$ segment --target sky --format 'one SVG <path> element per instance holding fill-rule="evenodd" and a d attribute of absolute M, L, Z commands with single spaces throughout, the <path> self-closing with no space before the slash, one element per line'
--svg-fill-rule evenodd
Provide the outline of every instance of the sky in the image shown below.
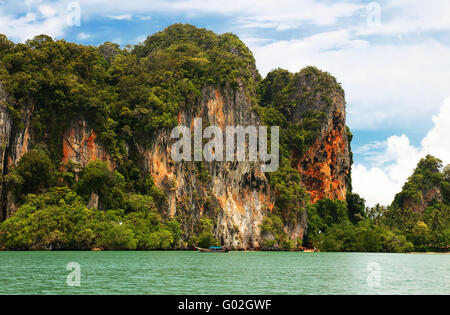
<path fill-rule="evenodd" d="M 22 42 L 40 34 L 46 34 L 56 38 L 87 45 L 98 45 L 108 40 L 123 45 L 140 43 L 148 36 L 174 23 L 188 23 L 220 33 L 232 32 L 238 35 L 254 53 L 258 70 L 264 77 L 269 71 L 280 67 L 295 72 L 310 64 L 334 75 L 344 88 L 347 102 L 347 123 L 354 135 L 352 146 L 354 161 L 352 172 L 353 190 L 366 199 L 368 207 L 377 204 L 388 205 L 410 175 L 419 160 L 429 153 L 441 159 L 445 165 L 450 163 L 450 0 L 385 0 L 379 1 L 347 0 L 335 1 L 321 0 L 207 0 L 181 0 L 171 1 L 151 0 L 117 1 L 95 0 L 63 1 L 35 0 L 0 0 L 0 32 L 15 42 Z"/>

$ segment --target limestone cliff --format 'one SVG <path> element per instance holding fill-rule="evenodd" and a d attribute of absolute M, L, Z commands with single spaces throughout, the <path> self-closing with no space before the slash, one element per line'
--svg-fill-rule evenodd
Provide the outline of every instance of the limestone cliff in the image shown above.
<path fill-rule="evenodd" d="M 313 203 L 322 198 L 345 200 L 347 190 L 351 166 L 348 137 L 346 126 L 345 101 L 343 93 L 335 91 L 332 95 L 332 102 L 322 110 L 326 113 L 325 122 L 320 129 L 320 134 L 301 159 L 298 164 L 298 169 L 302 175 L 303 183 L 307 190 Z"/>
<path fill-rule="evenodd" d="M 282 69 L 273 70 L 259 85 L 260 102 L 266 113 L 265 120 L 269 123 L 277 122 L 285 127 L 284 142 L 287 142 L 286 147 L 290 152 L 288 157 L 301 176 L 303 184 L 313 203 L 322 198 L 345 200 L 350 181 L 351 156 L 346 124 L 345 97 L 344 92 L 333 76 L 314 67 L 307 67 L 294 74 Z"/>
<path fill-rule="evenodd" d="M 247 47 L 233 34 L 218 35 L 192 26 L 175 25 L 162 32 L 153 35 L 131 53 L 111 46 L 118 57 L 102 55 L 102 50 L 63 43 L 56 45 L 48 38 L 40 38 L 28 52 L 31 60 L 41 60 L 23 67 L 23 78 L 33 79 L 33 89 L 16 89 L 22 76 L 15 76 L 14 63 L 6 65 L 12 98 L 11 107 L 7 107 L 8 97 L 0 86 L 0 151 L 1 173 L 0 191 L 2 220 L 12 216 L 17 206 L 18 198 L 5 188 L 5 177 L 28 151 L 37 148 L 48 153 L 55 168 L 62 172 L 69 161 L 78 163 L 79 169 L 94 160 L 106 161 L 110 170 L 126 169 L 130 164 L 135 176 L 130 193 L 140 192 L 139 181 L 151 174 L 154 184 L 164 191 L 166 198 L 159 210 L 163 216 L 176 218 L 181 224 L 185 241 L 199 232 L 200 218 L 212 218 L 214 234 L 225 246 L 241 249 L 260 247 L 262 240 L 260 228 L 265 217 L 280 210 L 277 202 L 280 190 L 271 183 L 272 178 L 261 171 L 261 161 L 223 162 L 173 162 L 171 155 L 171 147 L 174 141 L 170 136 L 173 123 L 193 127 L 194 118 L 200 118 L 204 126 L 215 125 L 220 127 L 274 125 L 270 120 L 272 114 L 262 115 L 258 88 L 262 80 L 257 72 L 253 56 Z M 302 193 L 302 199 L 289 201 L 296 205 L 296 211 L 283 216 L 283 231 L 291 241 L 301 240 L 307 228 L 305 188 L 312 202 L 325 198 L 345 200 L 349 183 L 350 157 L 348 138 L 345 122 L 345 106 L 344 93 L 333 77 L 311 67 L 296 74 L 285 73 L 287 80 L 267 84 L 270 89 L 289 92 L 287 97 L 273 98 L 270 105 L 292 128 L 294 135 L 283 154 L 290 173 L 294 173 L 296 189 Z M 38 51 L 44 47 L 66 57 L 66 48 L 71 50 L 70 58 L 60 57 L 57 64 Z M 84 201 L 88 207 L 102 208 L 101 197 L 88 191 Z M 36 65 L 46 61 L 52 75 L 43 75 Z"/>
<path fill-rule="evenodd" d="M 249 162 L 217 162 L 211 163 L 203 162 L 210 177 L 203 183 L 199 179 L 195 162 L 174 163 L 170 157 L 170 143 L 169 132 L 165 131 L 158 134 L 151 146 L 139 148 L 144 171 L 151 173 L 157 185 L 164 188 L 168 196 L 168 214 L 180 218 L 186 235 L 192 234 L 195 230 L 195 225 L 203 214 L 213 218 L 216 223 L 215 233 L 225 245 L 235 248 L 259 247 L 261 240 L 259 227 L 265 215 L 271 214 L 276 198 L 265 174 L 260 172 L 257 164 Z M 350 169 L 350 161 L 349 146 L 345 121 L 345 103 L 343 91 L 339 89 L 333 89 L 328 102 L 322 103 L 320 94 L 309 104 L 304 102 L 303 94 L 318 87 L 306 77 L 300 83 L 298 90 L 303 91 L 296 96 L 297 106 L 291 120 L 299 124 L 308 111 L 317 110 L 325 113 L 319 134 L 314 142 L 298 160 L 297 168 L 302 177 L 302 183 L 310 196 L 312 203 L 321 198 L 345 200 Z M 243 88 L 235 89 L 229 87 L 219 88 L 210 86 L 203 89 L 198 111 L 183 111 L 179 113 L 178 124 L 192 126 L 193 118 L 202 118 L 205 125 L 232 126 L 260 125 L 261 121 L 252 109 L 252 103 Z M 284 229 L 291 240 L 302 238 L 306 228 L 306 214 L 304 210 L 294 221 L 286 225 Z"/>
<path fill-rule="evenodd" d="M 11 193 L 4 190 L 3 188 L 5 184 L 4 177 L 7 173 L 9 168 L 16 164 L 24 154 L 28 151 L 32 144 L 30 135 L 31 121 L 33 111 L 33 107 L 30 103 L 25 107 L 24 114 L 21 118 L 14 120 L 12 116 L 9 112 L 6 105 L 7 100 L 7 96 L 0 83 L 0 124 L 1 154 L 2 176 L 1 202 L 2 206 L 1 217 L 6 218 L 12 215 L 15 210 L 15 199 Z"/>
<path fill-rule="evenodd" d="M 3 199 L 4 173 L 6 166 L 7 168 L 6 157 L 6 150 L 9 146 L 12 124 L 12 119 L 7 109 L 6 102 L 6 96 L 4 93 L 1 83 L 0 84 L 0 171 L 1 175 L 0 180 L 0 198 L 2 202 L 1 208 L 2 210 L 0 214 L 0 220 L 5 219 L 6 215 L 3 210 L 7 203 L 3 204 L 4 197 Z"/>

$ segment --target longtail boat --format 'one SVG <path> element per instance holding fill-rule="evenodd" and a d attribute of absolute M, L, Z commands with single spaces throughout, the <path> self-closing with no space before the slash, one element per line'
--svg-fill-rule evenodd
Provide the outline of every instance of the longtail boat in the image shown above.
<path fill-rule="evenodd" d="M 320 250 L 314 247 L 315 248 L 302 248 L 301 252 L 311 252 L 315 253 L 316 252 L 320 252 Z"/>
<path fill-rule="evenodd" d="M 230 251 L 227 248 L 221 247 L 212 246 L 207 249 L 198 247 L 196 246 L 195 248 L 200 252 L 209 252 L 220 253 L 224 253 Z"/>

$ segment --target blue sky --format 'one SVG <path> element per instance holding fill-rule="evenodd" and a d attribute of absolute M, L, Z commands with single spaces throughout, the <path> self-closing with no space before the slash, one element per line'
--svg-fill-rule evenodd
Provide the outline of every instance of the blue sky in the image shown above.
<path fill-rule="evenodd" d="M 313 65 L 331 73 L 341 82 L 346 92 L 348 124 L 354 133 L 353 145 L 355 161 L 353 172 L 354 187 L 371 205 L 378 201 L 388 205 L 420 158 L 428 153 L 436 154 L 446 164 L 450 162 L 450 102 L 450 10 L 450 0 L 386 0 L 374 2 L 358 0 L 336 1 L 302 0 L 253 0 L 203 1 L 199 0 L 151 1 L 136 0 L 132 2 L 99 0 L 61 1 L 36 0 L 14 1 L 0 1 L 0 31 L 17 43 L 42 33 L 82 44 L 97 45 L 109 40 L 121 45 L 136 44 L 149 35 L 175 23 L 189 23 L 221 33 L 232 32 L 238 35 L 254 53 L 259 71 L 264 75 L 273 68 L 282 67 L 294 72 L 308 65 Z"/>

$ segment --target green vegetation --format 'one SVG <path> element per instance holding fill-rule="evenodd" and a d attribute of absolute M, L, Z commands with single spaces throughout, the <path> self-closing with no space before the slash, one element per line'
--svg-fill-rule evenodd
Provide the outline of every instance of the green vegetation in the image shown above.
<path fill-rule="evenodd" d="M 60 249 L 90 249 L 96 247 L 113 250 L 126 250 L 143 249 L 147 250 L 160 249 L 168 249 L 177 245 L 180 239 L 181 231 L 178 222 L 164 220 L 158 212 L 151 197 L 139 195 L 129 195 L 126 201 L 126 209 L 102 211 L 95 209 L 88 209 L 82 197 L 68 187 L 54 187 L 47 192 L 39 195 L 28 195 L 24 204 L 17 210 L 16 214 L 0 225 L 0 244 L 9 249 L 17 250 L 32 249 L 37 250 Z"/>
<path fill-rule="evenodd" d="M 437 188 L 445 193 L 444 199 L 448 201 L 450 197 L 447 190 L 449 182 L 444 178 L 444 174 L 442 171 L 442 161 L 430 155 L 425 158 L 421 159 L 413 173 L 403 187 L 401 192 L 395 196 L 393 206 L 397 208 L 401 207 L 405 207 L 407 203 L 413 204 L 416 203 L 421 203 L 424 199 L 424 195 L 432 189 Z"/>
<path fill-rule="evenodd" d="M 405 236 L 395 232 L 385 226 L 376 224 L 369 218 L 360 214 L 356 224 L 351 222 L 350 206 L 343 202 L 339 201 L 332 201 L 328 199 L 321 199 L 316 204 L 308 206 L 308 231 L 306 243 L 311 243 L 316 247 L 324 251 L 373 252 L 407 252 L 413 249 L 412 244 L 406 240 Z M 359 198 L 355 193 L 351 199 Z M 349 198 L 346 202 L 349 203 Z"/>
<path fill-rule="evenodd" d="M 331 106 L 331 99 L 334 93 L 343 93 L 342 88 L 330 74 L 321 71 L 314 67 L 307 67 L 299 72 L 294 74 L 282 69 L 278 69 L 271 72 L 257 85 L 258 105 L 257 110 L 264 123 L 271 126 L 280 126 L 281 131 L 280 138 L 280 156 L 289 158 L 293 150 L 297 156 L 302 156 L 310 145 L 314 143 L 320 131 L 320 129 L 325 119 L 325 112 L 328 106 Z"/>
<path fill-rule="evenodd" d="M 263 238 L 261 245 L 261 249 L 265 250 L 269 250 L 290 249 L 296 247 L 297 245 L 301 245 L 289 239 L 288 235 L 284 230 L 284 224 L 282 220 L 276 215 L 271 215 L 264 217 L 263 221 L 260 227 Z"/>
<path fill-rule="evenodd" d="M 211 246 L 218 246 L 220 245 L 220 241 L 214 237 L 213 232 L 212 234 L 213 223 L 211 219 L 205 218 L 201 218 L 200 220 L 200 224 L 198 234 L 197 236 L 192 236 L 189 241 L 189 244 L 194 246 L 198 246 L 204 248 L 208 248 Z"/>
<path fill-rule="evenodd" d="M 401 192 L 396 195 L 391 207 L 385 210 L 384 213 L 386 224 L 401 231 L 414 245 L 416 251 L 435 250 L 440 250 L 447 249 L 450 243 L 450 196 L 448 187 L 450 186 L 449 165 L 443 168 L 442 161 L 428 154 L 425 158 L 421 159 L 413 173 L 403 187 Z"/>
<path fill-rule="evenodd" d="M 18 163 L 5 178 L 9 190 L 14 191 L 18 196 L 25 195 L 29 193 L 38 193 L 49 187 L 53 180 L 52 175 L 54 171 L 54 165 L 45 153 L 34 150 L 28 152 L 22 157 Z"/>
<path fill-rule="evenodd" d="M 448 174 L 449 166 L 442 170 L 442 161 L 432 156 L 428 155 L 419 162 L 413 174 L 405 184 L 401 192 L 397 194 L 391 206 L 385 207 L 378 205 L 372 208 L 365 208 L 364 201 L 356 194 L 348 193 L 346 204 L 340 201 L 320 200 L 315 204 L 308 206 L 308 229 L 305 242 L 309 242 L 324 251 L 396 252 L 425 251 L 447 251 L 450 243 L 450 206 L 447 188 L 450 182 Z M 427 202 L 422 204 L 424 197 L 432 191 L 436 194 Z M 413 210 L 410 206 L 424 206 Z"/>

